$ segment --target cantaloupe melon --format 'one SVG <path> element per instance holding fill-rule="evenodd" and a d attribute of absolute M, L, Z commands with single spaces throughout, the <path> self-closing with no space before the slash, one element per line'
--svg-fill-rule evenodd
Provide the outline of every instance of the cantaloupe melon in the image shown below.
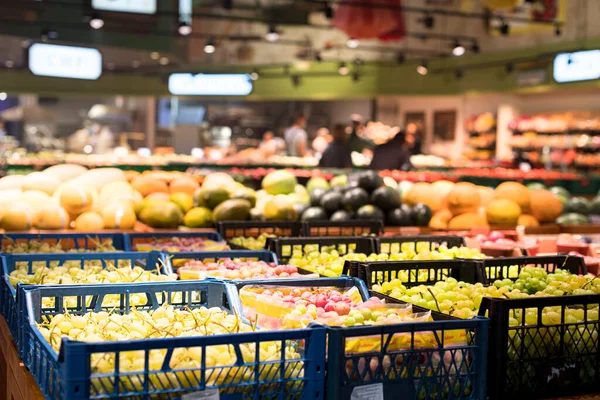
<path fill-rule="evenodd" d="M 102 216 L 104 223 L 104 227 L 107 229 L 132 229 L 134 226 L 137 219 L 134 211 L 130 208 L 118 202 L 111 202 L 102 211 Z"/>
<path fill-rule="evenodd" d="M 0 178 L 0 190 L 4 190 L 15 189 L 22 190 L 23 183 L 24 179 L 24 176 L 20 175 L 7 175 L 7 176 Z"/>
<path fill-rule="evenodd" d="M 153 193 L 169 193 L 169 189 L 167 184 L 164 181 L 152 178 L 151 176 L 143 175 L 133 180 L 132 187 L 139 192 L 145 197 Z"/>
<path fill-rule="evenodd" d="M 491 201 L 486 208 L 486 214 L 489 225 L 516 225 L 521 214 L 521 209 L 519 205 L 512 200 L 504 199 L 496 199 Z"/>
<path fill-rule="evenodd" d="M 503 182 L 496 188 L 494 198 L 497 199 L 505 199 L 512 200 L 520 206 L 522 213 L 529 213 L 530 209 L 530 204 L 531 198 L 530 191 L 523 185 L 521 183 L 508 181 L 510 182 Z"/>
<path fill-rule="evenodd" d="M 448 224 L 448 229 L 467 230 L 472 228 L 483 227 L 487 227 L 488 225 L 486 218 L 482 216 L 477 212 L 468 212 L 453 217 Z"/>
<path fill-rule="evenodd" d="M 481 202 L 479 191 L 475 185 L 468 183 L 461 182 L 461 183 L 456 184 L 447 196 L 445 202 L 450 212 L 454 215 L 458 215 L 471 212 L 476 212 L 480 206 Z"/>
<path fill-rule="evenodd" d="M 423 182 L 418 182 L 413 185 L 403 197 L 403 202 L 410 206 L 414 206 L 420 203 L 427 205 L 434 213 L 441 209 L 443 202 L 443 198 L 436 194 L 436 193 L 430 184 Z"/>
<path fill-rule="evenodd" d="M 22 189 L 23 191 L 30 190 L 38 190 L 46 193 L 51 196 L 61 183 L 61 182 L 58 178 L 51 174 L 42 172 L 34 172 L 23 178 L 23 184 Z"/>
<path fill-rule="evenodd" d="M 528 214 L 522 214 L 519 218 L 517 224 L 519 226 L 532 227 L 536 227 L 540 225 L 539 221 L 533 216 Z"/>
<path fill-rule="evenodd" d="M 29 205 L 22 203 L 13 203 L 4 210 L 0 226 L 7 231 L 27 231 L 34 227 L 35 218 L 35 212 Z"/>
<path fill-rule="evenodd" d="M 59 200 L 62 207 L 68 212 L 71 217 L 75 217 L 91 209 L 97 196 L 96 189 L 87 185 L 79 185 L 72 183 L 67 183 L 62 185 L 57 191 L 59 194 Z"/>
<path fill-rule="evenodd" d="M 563 208 L 561 200 L 551 192 L 546 190 L 536 190 L 531 192 L 531 200 L 530 204 L 531 208 L 531 214 L 541 223 L 548 223 L 553 222 L 561 215 Z"/>
<path fill-rule="evenodd" d="M 53 230 L 62 229 L 66 229 L 69 227 L 70 221 L 67 211 L 59 205 L 55 204 L 48 204 L 39 209 L 36 215 L 36 220 L 34 224 L 36 228 L 41 229 Z"/>
<path fill-rule="evenodd" d="M 26 204 L 33 209 L 35 214 L 44 206 L 50 203 L 55 205 L 59 204 L 57 199 L 51 197 L 46 193 L 41 191 L 35 190 L 27 190 L 29 191 L 22 192 L 15 202 Z"/>
<path fill-rule="evenodd" d="M 54 175 L 61 182 L 65 182 L 75 178 L 87 172 L 87 168 L 83 166 L 75 164 L 61 164 L 46 168 L 43 172 Z"/>
<path fill-rule="evenodd" d="M 477 188 L 479 192 L 481 201 L 481 205 L 486 206 L 491 202 L 494 198 L 495 193 L 493 188 L 488 187 L 484 186 L 477 186 Z"/>
<path fill-rule="evenodd" d="M 95 232 L 104 229 L 104 221 L 102 217 L 99 213 L 89 211 L 85 212 L 78 216 L 74 223 L 75 230 L 80 231 Z"/>
<path fill-rule="evenodd" d="M 195 191 L 201 186 L 191 177 L 184 176 L 184 177 L 177 178 L 170 183 L 169 187 L 171 193 L 185 193 L 193 196 Z"/>

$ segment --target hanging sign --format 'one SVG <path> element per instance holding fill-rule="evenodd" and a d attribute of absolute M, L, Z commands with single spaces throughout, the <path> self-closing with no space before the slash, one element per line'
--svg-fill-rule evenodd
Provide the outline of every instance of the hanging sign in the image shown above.
<path fill-rule="evenodd" d="M 157 10 L 157 0 L 92 0 L 92 8 L 98 10 L 119 12 L 123 12 L 145 14 L 155 14 Z"/>
<path fill-rule="evenodd" d="M 29 68 L 34 75 L 75 79 L 96 80 L 102 75 L 102 55 L 97 49 L 91 48 L 76 47 L 39 43 L 35 43 L 28 48 Z"/>
<path fill-rule="evenodd" d="M 593 80 L 600 78 L 600 50 L 590 50 L 571 53 L 561 53 L 557 55 L 554 60 L 553 72 L 554 80 L 559 83 Z"/>
<path fill-rule="evenodd" d="M 174 73 L 169 76 L 168 87 L 171 94 L 176 95 L 193 95 L 216 96 L 244 96 L 250 94 L 253 88 L 253 82 L 249 74 L 204 74 L 178 73 Z"/>

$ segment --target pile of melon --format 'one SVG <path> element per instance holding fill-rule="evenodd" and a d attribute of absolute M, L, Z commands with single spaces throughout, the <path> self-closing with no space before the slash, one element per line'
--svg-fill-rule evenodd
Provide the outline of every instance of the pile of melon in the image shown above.
<path fill-rule="evenodd" d="M 425 183 L 418 183 L 412 186 L 403 196 L 403 202 L 408 203 L 423 203 L 429 206 L 434 213 L 429 224 L 431 228 L 440 230 L 451 229 L 470 229 L 475 227 L 498 226 L 537 226 L 541 223 L 548 223 L 555 222 L 562 212 L 563 204 L 560 198 L 550 191 L 533 186 L 529 188 L 517 182 L 504 182 L 495 189 L 476 185 L 466 182 L 454 183 L 447 181 L 439 181 L 431 184 Z"/>
<path fill-rule="evenodd" d="M 157 227 L 175 228 L 183 223 L 185 213 L 193 207 L 193 195 L 200 185 L 191 177 L 179 172 L 148 172 L 143 174 L 112 168 L 101 168 L 89 170 L 82 166 L 65 164 L 51 167 L 41 172 L 35 172 L 25 176 L 8 176 L 0 179 L 0 229 L 7 231 L 26 231 L 31 229 L 48 230 L 73 229 L 90 232 L 106 229 L 132 230 L 138 220 L 146 220 L 154 222 Z"/>

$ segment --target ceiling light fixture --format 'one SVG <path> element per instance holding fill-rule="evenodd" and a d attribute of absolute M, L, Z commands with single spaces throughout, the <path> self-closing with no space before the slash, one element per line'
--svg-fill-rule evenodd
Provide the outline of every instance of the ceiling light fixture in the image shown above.
<path fill-rule="evenodd" d="M 269 24 L 269 30 L 265 37 L 267 41 L 272 42 L 276 42 L 279 38 L 279 33 L 278 33 L 275 25 L 271 24 L 270 26 Z"/>
<path fill-rule="evenodd" d="M 344 76 L 348 75 L 350 71 L 345 62 L 341 62 L 338 69 L 338 73 L 343 76 Z"/>
<path fill-rule="evenodd" d="M 8 68 L 12 68 L 14 65 L 14 61 L 12 60 L 8 60 L 5 62 L 5 66 Z"/>
<path fill-rule="evenodd" d="M 89 21 L 89 23 L 90 27 L 97 30 L 103 28 L 104 24 L 104 20 L 99 16 L 97 14 L 93 14 L 95 15 L 92 15 Z"/>
<path fill-rule="evenodd" d="M 510 33 L 510 25 L 504 20 L 502 20 L 501 23 L 499 30 L 502 36 L 508 36 Z"/>
<path fill-rule="evenodd" d="M 515 68 L 513 63 L 508 63 L 506 66 L 506 72 L 509 74 L 513 72 L 514 72 L 514 68 Z"/>
<path fill-rule="evenodd" d="M 169 64 L 169 60 L 170 61 L 168 57 L 161 57 L 159 60 L 159 64 L 164 66 Z"/>
<path fill-rule="evenodd" d="M 315 61 L 320 62 L 324 61 L 323 60 L 322 56 L 320 52 L 316 52 L 315 55 Z"/>
<path fill-rule="evenodd" d="M 192 28 L 187 22 L 183 21 L 182 20 L 179 24 L 178 31 L 179 34 L 183 36 L 187 36 L 191 34 L 192 32 Z"/>
<path fill-rule="evenodd" d="M 556 36 L 560 36 L 562 33 L 561 25 L 558 23 L 556 23 L 555 26 L 555 34 Z"/>
<path fill-rule="evenodd" d="M 480 48 L 478 43 L 477 41 L 473 41 L 471 49 L 473 53 L 478 53 L 480 52 Z"/>
<path fill-rule="evenodd" d="M 458 69 L 455 71 L 455 75 L 458 80 L 462 79 L 464 75 L 464 73 L 462 69 Z"/>
<path fill-rule="evenodd" d="M 359 48 L 358 47 L 361 42 L 357 39 L 348 39 L 347 43 L 347 47 L 353 49 Z"/>
<path fill-rule="evenodd" d="M 356 72 L 352 74 L 352 78 L 353 82 L 358 82 L 360 79 L 360 74 L 357 72 Z"/>
<path fill-rule="evenodd" d="M 465 54 L 466 50 L 464 46 L 460 44 L 461 43 L 457 40 L 455 40 L 454 44 L 453 42 L 452 54 L 455 56 L 461 56 Z"/>
<path fill-rule="evenodd" d="M 0 92 L 0 101 L 3 101 L 7 99 L 7 97 L 8 97 L 6 92 Z"/>
<path fill-rule="evenodd" d="M 426 62 L 424 61 L 422 61 L 417 67 L 416 69 L 417 73 L 423 76 L 427 75 L 428 73 L 428 66 Z"/>
<path fill-rule="evenodd" d="M 55 29 L 46 28 L 41 30 L 41 40 L 44 42 L 50 40 L 54 40 L 58 38 L 58 33 Z"/>
<path fill-rule="evenodd" d="M 150 54 L 150 58 L 154 60 L 158 60 L 160 57 L 160 53 L 156 52 L 151 52 Z"/>
<path fill-rule="evenodd" d="M 207 54 L 213 54 L 216 50 L 216 46 L 214 40 L 215 39 L 209 38 L 206 43 L 204 47 L 204 52 Z"/>
<path fill-rule="evenodd" d="M 293 75 L 291 76 L 292 84 L 295 88 L 296 87 L 300 85 L 300 76 L 298 75 Z"/>
<path fill-rule="evenodd" d="M 333 7 L 328 3 L 325 7 L 324 11 L 326 19 L 333 19 L 334 14 Z"/>
<path fill-rule="evenodd" d="M 397 56 L 396 60 L 398 64 L 404 64 L 405 60 L 406 62 L 406 57 L 404 53 L 399 53 Z"/>
<path fill-rule="evenodd" d="M 257 80 L 261 77 L 260 76 L 258 69 L 254 69 L 250 76 L 253 81 Z"/>
<path fill-rule="evenodd" d="M 432 14 L 426 13 L 422 19 L 421 20 L 425 28 L 429 29 L 433 29 L 433 28 L 435 24 L 435 20 Z"/>

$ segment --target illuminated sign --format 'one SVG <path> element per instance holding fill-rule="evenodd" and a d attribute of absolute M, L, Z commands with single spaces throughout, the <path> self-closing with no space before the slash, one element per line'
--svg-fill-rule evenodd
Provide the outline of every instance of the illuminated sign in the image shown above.
<path fill-rule="evenodd" d="M 102 75 L 102 55 L 97 49 L 37 43 L 29 46 L 29 68 L 34 75 L 42 76 L 91 80 L 96 80 Z"/>
<path fill-rule="evenodd" d="M 145 14 L 155 14 L 157 10 L 157 0 L 92 0 L 92 7 L 97 10 L 123 12 Z"/>
<path fill-rule="evenodd" d="M 555 81 L 559 83 L 593 80 L 600 78 L 600 50 L 590 50 L 571 53 L 561 53 L 557 55 L 554 60 L 553 76 Z"/>
<path fill-rule="evenodd" d="M 252 80 L 249 74 L 206 74 L 174 73 L 169 76 L 168 87 L 171 94 L 178 95 L 193 95 L 216 96 L 244 96 L 250 94 L 253 88 Z"/>

